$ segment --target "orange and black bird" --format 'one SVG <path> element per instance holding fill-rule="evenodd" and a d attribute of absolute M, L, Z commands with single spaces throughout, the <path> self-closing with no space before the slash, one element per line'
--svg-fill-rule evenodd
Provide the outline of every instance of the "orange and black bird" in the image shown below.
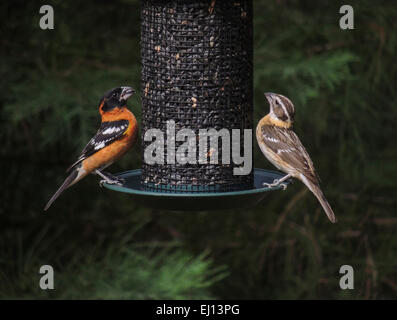
<path fill-rule="evenodd" d="M 122 184 L 122 180 L 104 171 L 103 170 L 126 153 L 132 146 L 137 136 L 138 128 L 136 119 L 133 113 L 127 109 L 126 101 L 136 92 L 132 87 L 119 87 L 110 90 L 104 94 L 99 103 L 99 112 L 101 116 L 101 125 L 98 131 L 95 135 L 88 143 L 77 160 L 67 170 L 70 174 L 45 206 L 44 210 L 48 209 L 64 190 L 73 185 L 89 174 L 93 173 L 98 175 L 104 179 L 100 181 L 101 186 L 104 182 L 111 184 Z"/>
<path fill-rule="evenodd" d="M 316 197 L 322 206 L 330 221 L 336 223 L 336 218 L 332 209 L 320 188 L 319 183 L 320 179 L 316 172 L 312 161 L 297 135 L 292 130 L 294 119 L 295 109 L 293 103 L 286 97 L 282 95 L 273 93 L 264 93 L 270 105 L 270 112 L 264 117 L 259 122 L 256 129 L 256 138 L 261 150 L 268 160 L 281 171 L 288 174 L 278 180 L 277 179 L 270 184 L 265 183 L 268 187 L 272 187 L 281 185 L 285 190 L 286 186 L 283 182 L 292 177 L 298 179 L 303 182 Z"/>

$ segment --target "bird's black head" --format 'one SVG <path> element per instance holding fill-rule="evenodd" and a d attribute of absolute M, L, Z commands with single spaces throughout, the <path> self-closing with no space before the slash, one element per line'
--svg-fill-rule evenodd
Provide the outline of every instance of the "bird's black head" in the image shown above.
<path fill-rule="evenodd" d="M 128 87 L 118 87 L 110 90 L 104 94 L 99 103 L 100 108 L 104 112 L 109 111 L 115 108 L 121 108 L 126 106 L 126 100 L 132 96 L 135 92 L 134 88 Z"/>

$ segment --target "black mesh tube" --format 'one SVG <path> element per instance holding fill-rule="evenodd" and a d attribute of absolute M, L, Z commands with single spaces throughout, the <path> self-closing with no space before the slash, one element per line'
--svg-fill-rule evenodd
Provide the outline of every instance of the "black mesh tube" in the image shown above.
<path fill-rule="evenodd" d="M 142 144 L 145 148 L 152 142 L 144 140 L 145 131 L 156 128 L 166 133 L 167 120 L 175 121 L 175 131 L 185 128 L 193 129 L 198 135 L 198 129 L 240 129 L 242 134 L 244 129 L 252 129 L 253 95 L 252 0 L 209 0 L 205 1 L 189 0 L 143 0 L 141 9 L 142 103 Z M 251 188 L 253 184 L 253 175 L 233 175 L 234 164 L 208 164 L 168 164 L 165 160 L 164 164 L 142 164 L 142 185 L 148 189 L 167 191 L 225 191 Z M 176 142 L 176 148 L 183 142 Z M 220 161 L 222 151 L 220 147 L 219 154 Z M 163 149 L 167 155 L 167 146 Z M 207 153 L 211 154 L 210 145 Z"/>

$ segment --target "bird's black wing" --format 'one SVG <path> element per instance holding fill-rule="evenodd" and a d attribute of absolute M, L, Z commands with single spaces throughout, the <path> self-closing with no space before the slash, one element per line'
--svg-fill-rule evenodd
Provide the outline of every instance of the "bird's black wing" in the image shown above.
<path fill-rule="evenodd" d="M 313 163 L 297 135 L 292 130 L 275 126 L 263 126 L 261 129 L 262 137 L 262 142 L 281 160 L 301 173 L 314 182 L 318 182 L 319 178 L 315 171 Z"/>
<path fill-rule="evenodd" d="M 77 161 L 72 164 L 67 170 L 68 171 L 80 163 L 85 159 L 102 149 L 108 145 L 121 138 L 125 133 L 128 128 L 129 124 L 129 120 L 119 120 L 115 121 L 103 122 L 100 127 L 98 131 L 92 139 L 88 143 L 81 153 Z"/>

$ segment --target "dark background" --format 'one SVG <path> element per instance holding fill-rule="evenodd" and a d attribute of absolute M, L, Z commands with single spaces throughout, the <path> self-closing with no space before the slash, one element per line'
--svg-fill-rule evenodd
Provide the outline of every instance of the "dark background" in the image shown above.
<path fill-rule="evenodd" d="M 355 30 L 339 29 L 339 8 L 346 2 L 332 1 L 254 1 L 254 54 L 255 122 L 269 111 L 263 96 L 264 91 L 283 93 L 294 101 L 296 108 L 296 131 L 308 150 L 323 181 L 322 186 L 339 220 L 335 226 L 329 222 L 315 198 L 297 181 L 284 192 L 275 192 L 261 205 L 251 210 L 201 213 L 169 213 L 140 207 L 127 195 L 98 188 L 98 177 L 91 176 L 65 192 L 47 213 L 42 212 L 44 205 L 65 177 L 65 171 L 99 127 L 98 101 L 105 91 L 118 85 L 131 85 L 140 90 L 139 1 L 120 0 L 116 1 L 1 1 L 0 63 L 0 163 L 1 167 L 0 218 L 0 298 L 99 298 L 114 299 L 175 298 L 290 299 L 327 298 L 374 299 L 397 298 L 397 219 L 396 214 L 397 158 L 395 122 L 397 118 L 397 66 L 395 62 L 397 46 L 396 4 L 392 1 L 349 1 L 355 11 Z M 138 146 L 110 168 L 111 172 L 139 168 L 142 149 Z M 55 268 L 55 290 L 42 291 L 39 287 L 39 267 L 47 263 Z M 339 267 L 344 264 L 353 265 L 355 272 L 355 290 L 340 290 L 339 285 Z M 39 29 L 39 7 L 45 4 L 53 5 L 55 13 L 55 30 Z M 254 144 L 256 167 L 273 169 Z M 140 98 L 138 94 L 128 103 L 140 121 Z"/>

